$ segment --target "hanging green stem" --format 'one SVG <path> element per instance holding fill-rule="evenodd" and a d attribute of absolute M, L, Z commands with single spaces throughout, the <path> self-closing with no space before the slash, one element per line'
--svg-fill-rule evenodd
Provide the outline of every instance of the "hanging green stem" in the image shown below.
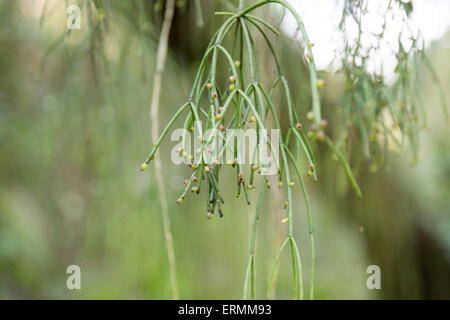
<path fill-rule="evenodd" d="M 357 182 L 354 176 L 348 163 L 344 157 L 339 150 L 335 147 L 333 143 L 329 138 L 325 136 L 325 141 L 344 167 L 345 171 L 352 186 L 354 190 L 359 198 L 362 198 L 362 194 Z"/>
<path fill-rule="evenodd" d="M 244 282 L 244 288 L 243 299 L 247 299 L 247 285 L 249 278 L 250 273 L 251 292 L 250 299 L 255 299 L 255 293 L 254 276 L 255 272 L 254 267 L 254 257 L 256 242 L 256 238 L 257 224 L 259 219 L 262 202 L 265 189 L 265 183 L 267 180 L 266 176 L 260 186 L 260 191 L 255 213 L 250 244 L 250 249 L 249 260 L 247 268 L 246 276 Z"/>

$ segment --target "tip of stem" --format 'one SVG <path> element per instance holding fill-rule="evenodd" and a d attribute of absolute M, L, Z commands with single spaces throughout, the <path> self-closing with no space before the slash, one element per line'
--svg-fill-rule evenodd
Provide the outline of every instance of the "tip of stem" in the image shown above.
<path fill-rule="evenodd" d="M 147 165 L 149 164 L 145 162 L 141 164 L 140 169 L 142 171 L 146 171 L 149 165 Z"/>

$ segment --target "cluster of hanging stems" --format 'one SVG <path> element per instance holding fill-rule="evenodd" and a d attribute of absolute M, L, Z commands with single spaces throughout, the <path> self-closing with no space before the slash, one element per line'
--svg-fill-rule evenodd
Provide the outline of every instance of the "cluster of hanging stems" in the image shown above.
<path fill-rule="evenodd" d="M 368 11 L 369 0 L 357 0 L 357 6 L 353 7 L 351 2 L 346 2 L 339 27 L 343 36 L 344 54 L 340 61 L 342 66 L 340 71 L 345 77 L 345 88 L 341 103 L 339 119 L 340 123 L 335 126 L 340 132 L 336 133 L 336 145 L 349 149 L 352 145 L 352 132 L 348 128 L 354 128 L 359 134 L 359 142 L 364 158 L 372 162 L 369 170 L 376 171 L 380 165 L 388 165 L 388 146 L 392 145 L 401 151 L 407 143 L 412 151 L 412 164 L 416 163 L 418 159 L 419 139 L 419 130 L 427 128 L 427 115 L 423 89 L 424 70 L 428 71 L 434 84 L 438 90 L 444 119 L 448 124 L 449 116 L 443 88 L 430 59 L 426 53 L 420 30 L 415 32 L 408 17 L 410 13 L 407 8 L 412 4 L 397 0 L 390 0 L 385 9 L 381 13 L 381 33 L 373 34 L 363 29 L 363 22 Z M 396 12 L 398 19 L 403 21 L 404 26 L 393 43 L 399 47 L 395 55 L 397 62 L 395 69 L 396 82 L 387 85 L 382 73 L 367 72 L 368 57 L 381 55 L 381 45 L 390 45 L 389 41 L 385 39 L 385 32 L 390 28 L 392 21 L 388 12 Z M 358 35 L 356 41 L 351 41 L 346 35 L 346 23 L 349 18 L 358 26 Z M 362 46 L 359 40 L 367 36 L 372 40 L 370 45 Z"/>
<path fill-rule="evenodd" d="M 284 138 L 280 135 L 281 160 L 276 164 L 278 172 L 278 187 L 287 189 L 287 200 L 283 206 L 287 210 L 288 236 L 281 246 L 274 260 L 268 286 L 267 298 L 270 294 L 276 269 L 282 252 L 289 243 L 291 251 L 294 292 L 294 298 L 304 299 L 302 264 L 300 252 L 294 238 L 293 227 L 292 189 L 294 185 L 293 177 L 290 169 L 291 165 L 298 180 L 305 200 L 311 254 L 309 296 L 313 300 L 314 291 L 315 248 L 313 228 L 309 200 L 302 173 L 298 165 L 301 151 L 305 153 L 309 165 L 307 175 L 317 180 L 315 162 L 308 139 L 326 142 L 343 164 L 352 185 L 360 197 L 361 193 L 345 159 L 324 132 L 327 123 L 321 116 L 319 88 L 323 86 L 323 81 L 317 78 L 312 49 L 313 44 L 310 43 L 303 24 L 295 10 L 285 0 L 265 0 L 256 3 L 245 9 L 240 8 L 238 13 L 226 12 L 217 12 L 216 15 L 229 16 L 210 41 L 199 67 L 189 99 L 173 116 L 154 145 L 147 160 L 141 166 L 141 170 L 146 170 L 163 140 L 183 111 L 189 111 L 183 124 L 186 130 L 197 131 L 201 147 L 199 161 L 188 165 L 193 171 L 191 177 L 185 180 L 185 190 L 176 202 L 180 204 L 189 192 L 200 194 L 203 184 L 207 184 L 207 217 L 211 218 L 217 208 L 219 215 L 223 217 L 222 206 L 224 201 L 219 189 L 219 175 L 222 165 L 213 160 L 210 164 L 206 155 L 211 140 L 203 137 L 201 124 L 202 119 L 206 120 L 206 129 L 213 129 L 223 132 L 228 128 L 242 129 L 249 125 L 255 125 L 257 129 L 266 129 L 267 118 L 270 112 L 276 129 L 281 130 L 280 123 L 272 101 L 274 90 L 281 85 L 286 97 L 289 120 L 289 127 Z M 306 60 L 309 66 L 312 100 L 312 111 L 306 116 L 310 123 L 308 134 L 305 135 L 292 101 L 288 84 L 283 74 L 273 46 L 263 26 L 279 36 L 278 31 L 266 21 L 250 14 L 253 10 L 269 3 L 276 3 L 284 7 L 294 15 L 306 47 Z M 263 177 L 258 198 L 251 236 L 250 253 L 244 281 L 243 298 L 255 298 L 255 263 L 254 256 L 257 224 L 264 192 L 271 186 L 267 176 L 256 164 L 251 164 L 248 183 L 245 178 L 242 165 L 236 162 L 230 164 L 236 169 L 237 185 L 237 197 L 243 192 L 249 205 L 249 191 L 254 189 L 255 172 L 259 172 Z M 268 91 L 260 84 L 256 53 L 252 36 L 248 29 L 251 24 L 264 38 L 273 57 L 278 75 Z M 224 56 L 230 73 L 225 90 L 221 91 L 216 81 L 217 60 L 220 53 Z M 231 53 L 222 45 L 225 37 L 235 25 L 235 36 Z M 242 61 L 245 50 L 248 55 L 248 66 L 249 82 L 245 83 Z M 191 161 L 194 157 L 186 152 L 187 148 L 179 148 L 178 153 Z M 205 111 L 200 105 L 206 96 L 210 106 Z M 288 146 L 292 139 L 295 143 L 295 154 Z M 182 146 L 186 145 L 188 137 L 182 136 Z M 237 47 L 239 58 L 232 59 Z M 273 150 L 269 139 L 269 149 Z"/>

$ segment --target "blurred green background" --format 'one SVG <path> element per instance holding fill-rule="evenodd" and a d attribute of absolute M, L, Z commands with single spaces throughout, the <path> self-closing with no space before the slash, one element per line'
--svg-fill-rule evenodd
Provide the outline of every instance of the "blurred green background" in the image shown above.
<path fill-rule="evenodd" d="M 155 10 L 153 1 L 103 1 L 106 18 L 98 20 L 98 12 L 93 12 L 99 33 L 87 28 L 86 7 L 82 8 L 82 28 L 67 35 L 65 1 L 48 1 L 42 17 L 45 1 L 0 1 L 0 299 L 171 299 L 167 256 L 153 165 L 144 174 L 138 170 L 151 148 L 149 109 L 156 48 L 162 12 Z M 408 152 L 391 154 L 389 166 L 372 173 L 363 163 L 356 169 L 364 197 L 361 201 L 348 189 L 344 171 L 326 148 L 320 148 L 319 183 L 309 182 L 317 245 L 316 299 L 450 298 L 450 146 L 449 129 L 439 107 L 439 96 L 428 75 L 423 75 L 429 129 L 422 132 L 419 164 L 411 166 Z M 248 207 L 242 199 L 234 200 L 234 180 L 230 174 L 223 219 L 205 219 L 205 202 L 191 195 L 180 207 L 175 204 L 189 169 L 171 164 L 169 152 L 174 144 L 167 140 L 159 153 L 162 160 L 177 263 L 177 273 L 181 299 L 241 299 L 249 247 L 250 229 L 255 206 Z M 188 96 L 202 53 L 215 29 L 225 18 L 213 16 L 214 9 L 223 9 L 218 0 L 203 5 L 205 27 L 197 27 L 193 6 L 178 4 L 171 35 L 168 61 L 164 75 L 160 109 L 160 128 Z M 284 195 L 275 189 L 266 194 L 257 237 L 256 266 L 256 298 L 265 298 L 271 264 L 286 232 L 286 225 L 282 224 Z M 300 61 L 293 63 L 297 48 L 283 34 L 277 43 L 302 119 L 308 107 L 307 71 Z M 450 102 L 450 33 L 427 48 L 438 73 L 447 98 Z M 301 248 L 307 284 L 309 271 L 308 238 L 302 195 L 297 188 L 295 233 Z M 287 253 L 282 257 L 275 297 L 287 299 L 292 298 L 292 277 Z M 324 91 L 324 110 L 333 110 L 341 93 L 340 77 L 324 74 L 329 84 Z M 366 267 L 373 264 L 379 265 L 382 273 L 382 290 L 366 289 Z M 73 264 L 81 267 L 81 290 L 67 290 L 66 285 L 66 267 Z M 257 191 L 250 194 L 255 204 Z"/>

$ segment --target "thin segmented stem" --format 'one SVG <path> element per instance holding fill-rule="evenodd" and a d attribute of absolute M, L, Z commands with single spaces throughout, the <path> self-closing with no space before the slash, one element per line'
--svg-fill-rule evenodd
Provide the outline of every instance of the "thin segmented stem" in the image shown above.
<path fill-rule="evenodd" d="M 325 137 L 325 141 L 328 145 L 329 147 L 334 153 L 338 159 L 342 164 L 344 167 L 345 171 L 352 186 L 354 190 L 359 198 L 362 198 L 362 194 L 359 186 L 353 174 L 347 161 L 342 154 L 334 145 L 332 141 L 326 135 Z"/>
<path fill-rule="evenodd" d="M 251 289 L 250 294 L 250 299 L 254 300 L 255 296 L 255 292 L 254 277 L 255 272 L 254 267 L 254 257 L 256 242 L 256 238 L 257 224 L 259 219 L 261 208 L 264 193 L 265 189 L 265 184 L 267 180 L 267 177 L 264 177 L 260 187 L 260 191 L 257 204 L 254 218 L 251 238 L 250 245 L 250 250 L 249 259 L 248 263 L 247 270 L 244 282 L 244 286 L 243 299 L 247 299 L 247 285 L 250 276 Z"/>
<path fill-rule="evenodd" d="M 148 157 L 146 161 L 147 165 L 150 162 L 160 145 L 162 141 L 169 131 L 177 119 L 184 110 L 189 104 L 190 103 L 185 103 L 175 114 L 169 122 L 164 129 L 162 133 L 159 137 Z"/>
<path fill-rule="evenodd" d="M 287 154 L 291 160 L 302 190 L 305 202 L 306 209 L 307 215 L 308 228 L 310 240 L 310 252 L 311 256 L 310 273 L 310 299 L 313 300 L 314 298 L 314 285 L 315 263 L 315 254 L 314 233 L 313 228 L 312 217 L 310 207 L 310 203 L 309 198 L 303 178 L 294 158 L 294 157 L 287 147 L 285 149 Z"/>
<path fill-rule="evenodd" d="M 315 114 L 315 122 L 317 126 L 320 124 L 321 118 L 321 113 L 320 98 L 317 86 L 317 81 L 318 79 L 312 49 L 312 45 L 307 34 L 305 27 L 303 23 L 295 9 L 288 3 L 284 0 L 263 0 L 250 6 L 246 9 L 241 12 L 239 16 L 243 16 L 259 7 L 260 7 L 269 3 L 277 3 L 286 8 L 294 17 L 297 23 L 298 28 L 300 31 L 307 50 L 307 58 L 309 67 L 310 75 L 310 82 L 312 97 L 313 110 Z"/>
<path fill-rule="evenodd" d="M 169 0 L 166 5 L 161 33 L 158 45 L 156 60 L 156 70 L 154 74 L 153 81 L 152 95 L 150 109 L 150 116 L 152 124 L 152 138 L 155 139 L 158 135 L 158 116 L 162 77 L 167 56 L 169 35 L 175 8 L 175 0 Z M 160 199 L 161 208 L 161 212 L 169 264 L 169 274 L 172 293 L 172 299 L 178 299 L 179 297 L 176 267 L 175 252 L 173 242 L 173 236 L 171 230 L 168 208 L 165 192 L 164 180 L 162 176 L 160 159 L 155 160 L 157 186 Z M 166 127 L 157 142 L 147 161 L 147 165 L 159 145 L 170 128 L 178 117 L 186 108 L 186 104 L 180 108 Z M 90 14 L 90 2 L 87 9 Z"/>
<path fill-rule="evenodd" d="M 290 240 L 289 236 L 283 243 L 280 248 L 276 256 L 272 265 L 271 273 L 269 279 L 268 287 L 267 292 L 267 298 L 270 299 L 271 297 L 271 291 L 273 283 L 273 280 L 275 275 L 279 260 L 283 251 L 283 250 Z"/>
<path fill-rule="evenodd" d="M 293 229 L 293 224 L 292 205 L 293 207 L 292 198 L 292 194 L 289 167 L 287 160 L 285 149 L 282 144 L 281 151 L 283 161 L 286 178 L 287 186 L 286 185 L 287 190 L 287 194 L 288 200 L 287 199 L 288 209 L 288 235 L 290 240 L 291 248 L 292 260 L 292 264 L 294 280 L 294 299 L 298 298 L 297 297 L 297 282 L 296 259 L 295 255 L 299 253 L 294 250 Z M 303 299 L 303 278 L 301 265 L 302 264 L 298 263 L 298 270 L 300 286 L 299 291 L 300 289 L 300 299 Z M 297 260 L 300 261 L 299 255 Z"/>

